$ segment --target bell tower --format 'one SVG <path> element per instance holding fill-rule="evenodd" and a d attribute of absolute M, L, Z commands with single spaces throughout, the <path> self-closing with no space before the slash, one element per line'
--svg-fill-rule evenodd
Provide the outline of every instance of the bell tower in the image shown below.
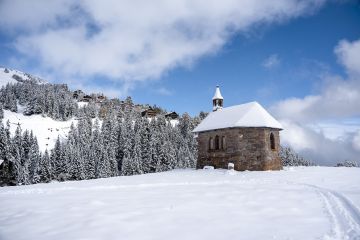
<path fill-rule="evenodd" d="M 212 99 L 213 103 L 213 111 L 216 111 L 223 108 L 223 98 L 220 91 L 219 85 L 217 85 L 216 88 L 214 96 Z"/>

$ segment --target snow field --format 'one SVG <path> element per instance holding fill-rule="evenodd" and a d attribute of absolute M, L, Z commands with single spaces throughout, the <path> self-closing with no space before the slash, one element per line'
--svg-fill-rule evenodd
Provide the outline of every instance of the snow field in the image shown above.
<path fill-rule="evenodd" d="M 40 151 L 44 152 L 46 149 L 51 150 L 54 146 L 57 138 L 59 135 L 61 140 L 65 140 L 70 129 L 71 123 L 77 124 L 77 120 L 74 119 L 66 121 L 58 121 L 54 120 L 49 117 L 43 117 L 39 115 L 24 116 L 21 112 L 21 107 L 19 107 L 19 113 L 15 113 L 8 110 L 4 110 L 4 118 L 3 120 L 4 126 L 9 119 L 10 125 L 10 131 L 13 135 L 19 123 L 23 131 L 27 130 L 32 131 L 37 138 L 39 146 Z"/>
<path fill-rule="evenodd" d="M 42 184 L 27 186 L 0 188 L 0 240 L 13 239 L 186 239 L 360 239 L 360 168 L 297 167 L 273 172 L 241 172 L 221 170 L 176 170 L 168 172 L 126 177 L 120 177 L 74 182 Z"/>
<path fill-rule="evenodd" d="M 11 77 L 15 74 L 22 78 L 22 79 L 27 80 L 29 79 L 29 77 L 25 75 L 25 74 L 21 72 L 16 70 L 8 69 L 9 72 L 7 73 L 5 72 L 5 68 L 1 67 L 0 68 L 0 88 L 8 83 L 14 83 L 12 84 L 19 82 L 13 78 Z"/>

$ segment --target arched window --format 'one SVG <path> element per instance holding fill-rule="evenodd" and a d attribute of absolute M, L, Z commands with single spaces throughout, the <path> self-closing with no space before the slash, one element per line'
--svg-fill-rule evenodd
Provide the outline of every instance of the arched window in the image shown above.
<path fill-rule="evenodd" d="M 221 145 L 221 149 L 223 149 L 224 150 L 226 146 L 225 145 L 225 136 L 222 137 Z"/>
<path fill-rule="evenodd" d="M 272 150 L 275 150 L 275 138 L 273 133 L 271 133 L 270 136 L 270 146 Z"/>
<path fill-rule="evenodd" d="M 209 139 L 209 150 L 212 150 L 213 148 L 213 139 L 211 136 Z"/>
<path fill-rule="evenodd" d="M 220 145 L 220 141 L 219 136 L 216 136 L 215 139 L 215 150 L 219 150 Z"/>

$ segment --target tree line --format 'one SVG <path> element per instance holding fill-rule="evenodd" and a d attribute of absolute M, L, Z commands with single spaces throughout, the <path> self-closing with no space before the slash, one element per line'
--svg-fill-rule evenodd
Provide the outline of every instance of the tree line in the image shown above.
<path fill-rule="evenodd" d="M 8 84 L 0 90 L 0 121 L 4 116 L 3 108 L 16 112 L 18 105 L 25 106 L 24 115 L 42 114 L 57 120 L 66 120 L 76 116 L 78 120 L 76 125 L 72 124 L 66 139 L 62 140 L 58 137 L 54 148 L 49 151 L 40 152 L 35 134 L 18 126 L 13 136 L 10 135 L 10 122 L 5 125 L 0 122 L 0 158 L 3 162 L 0 166 L 0 185 L 34 184 L 42 182 L 74 180 L 79 180 L 148 173 L 165 171 L 177 168 L 196 167 L 197 152 L 196 141 L 193 136 L 192 131 L 201 120 L 206 117 L 206 113 L 201 112 L 198 117 L 191 118 L 188 114 L 183 114 L 176 125 L 173 124 L 161 114 L 154 118 L 141 117 L 141 112 L 133 107 L 131 98 L 125 99 L 125 104 L 121 105 L 119 99 L 107 100 L 100 105 L 92 102 L 79 109 L 77 103 L 72 97 L 72 93 L 66 85 L 52 84 L 37 84 L 30 81 L 16 84 Z M 315 164 L 307 160 L 288 147 L 282 147 L 280 153 L 281 160 L 284 166 L 310 166 Z"/>
<path fill-rule="evenodd" d="M 42 182 L 91 179 L 126 175 L 130 175 L 164 171 L 176 168 L 195 167 L 197 156 L 196 142 L 191 132 L 200 121 L 199 117 L 192 118 L 187 114 L 183 114 L 175 125 L 161 114 L 154 118 L 142 117 L 140 111 L 134 108 L 130 97 L 125 102 L 125 109 L 118 99 L 107 101 L 101 104 L 90 103 L 80 109 L 66 85 L 48 84 L 41 85 L 30 82 L 14 84 L 9 84 L 0 89 L 0 119 L 4 117 L 3 108 L 16 112 L 18 105 L 25 106 L 24 115 L 42 114 L 57 120 L 65 120 L 77 116 L 77 125 L 72 124 L 66 139 L 58 138 L 53 149 L 49 151 L 41 152 L 34 134 L 18 126 L 13 137 L 10 133 L 10 123 L 4 124 L 0 123 L 0 158 L 3 162 L 0 166 L 0 185 L 34 184 Z"/>
<path fill-rule="evenodd" d="M 31 80 L 14 84 L 8 84 L 0 89 L 0 104 L 3 108 L 14 112 L 18 112 L 18 105 L 24 106 L 24 115 L 41 114 L 48 116 L 56 120 L 67 120 L 74 116 L 77 112 L 78 107 L 76 101 L 73 100 L 72 93 L 65 84 L 37 84 Z"/>

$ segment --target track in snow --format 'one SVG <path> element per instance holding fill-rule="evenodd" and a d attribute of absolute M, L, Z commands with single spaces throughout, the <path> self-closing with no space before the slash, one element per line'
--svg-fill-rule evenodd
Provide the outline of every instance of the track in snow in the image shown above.
<path fill-rule="evenodd" d="M 360 240 L 360 211 L 353 203 L 340 193 L 323 188 L 317 187 L 319 186 L 305 184 L 305 186 L 309 187 L 315 190 L 323 201 L 325 210 L 330 219 L 331 226 L 331 230 L 330 234 L 324 236 L 324 239 L 345 240 Z"/>

